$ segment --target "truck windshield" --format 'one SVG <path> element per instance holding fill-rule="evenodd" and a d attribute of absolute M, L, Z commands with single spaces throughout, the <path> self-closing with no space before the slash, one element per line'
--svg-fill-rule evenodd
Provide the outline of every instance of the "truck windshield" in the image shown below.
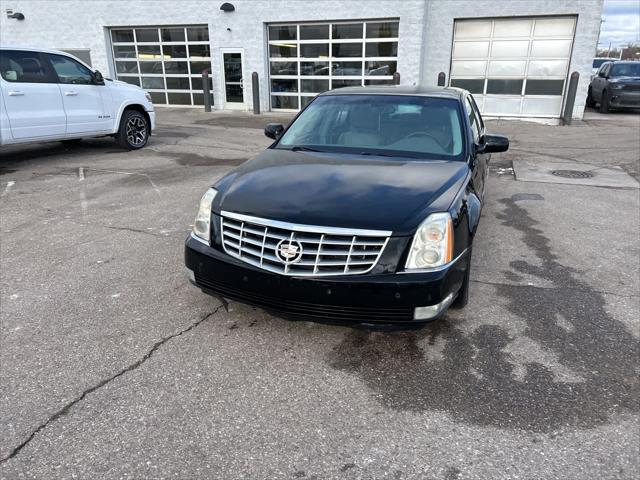
<path fill-rule="evenodd" d="M 457 100 L 451 99 L 418 96 L 396 95 L 355 94 L 347 95 L 321 96 L 315 99 L 300 115 L 281 138 L 275 148 L 350 153 L 365 155 L 377 155 L 427 159 L 463 159 L 463 134 Z"/>

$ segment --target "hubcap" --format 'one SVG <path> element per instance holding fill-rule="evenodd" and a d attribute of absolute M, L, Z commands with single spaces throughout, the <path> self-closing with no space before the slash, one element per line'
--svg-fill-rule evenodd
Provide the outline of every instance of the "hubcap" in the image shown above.
<path fill-rule="evenodd" d="M 126 134 L 128 142 L 132 145 L 135 146 L 143 145 L 146 141 L 147 135 L 147 129 L 145 121 L 141 117 L 136 116 L 129 119 L 126 125 Z"/>

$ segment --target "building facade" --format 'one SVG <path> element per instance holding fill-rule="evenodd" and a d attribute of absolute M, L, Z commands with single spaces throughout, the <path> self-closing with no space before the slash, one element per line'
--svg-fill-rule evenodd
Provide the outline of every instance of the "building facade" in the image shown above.
<path fill-rule="evenodd" d="M 442 71 L 448 84 L 471 90 L 485 116 L 558 119 L 564 104 L 569 76 L 574 70 L 581 75 L 573 116 L 581 119 L 599 31 L 603 0 L 540 0 L 533 2 L 510 0 L 240 0 L 228 2 L 208 0 L 151 0 L 135 2 L 128 0 L 4 0 L 0 20 L 0 43 L 67 50 L 110 77 L 138 85 L 151 93 L 155 104 L 196 107 L 204 103 L 202 70 L 209 70 L 213 108 L 248 110 L 252 108 L 251 73 L 258 73 L 261 110 L 294 111 L 304 107 L 317 93 L 342 86 L 391 84 L 397 71 L 401 84 L 436 85 Z M 11 18 L 18 11 L 25 19 Z"/>

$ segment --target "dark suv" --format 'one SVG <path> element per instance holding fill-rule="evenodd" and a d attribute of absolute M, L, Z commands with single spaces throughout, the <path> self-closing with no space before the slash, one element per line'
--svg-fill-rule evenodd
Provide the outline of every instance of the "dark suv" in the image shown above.
<path fill-rule="evenodd" d="M 596 102 L 600 104 L 600 112 L 605 113 L 614 108 L 640 108 L 640 62 L 628 61 L 617 61 L 613 62 L 607 62 L 602 65 L 591 81 L 588 92 L 586 104 L 589 107 L 595 107 Z"/>

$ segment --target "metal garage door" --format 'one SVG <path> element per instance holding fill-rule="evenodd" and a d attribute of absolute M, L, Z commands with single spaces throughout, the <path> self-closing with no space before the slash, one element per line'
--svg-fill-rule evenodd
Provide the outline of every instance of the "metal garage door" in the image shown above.
<path fill-rule="evenodd" d="M 503 19 L 462 20 L 455 21 L 450 84 L 466 89 L 473 93 L 482 112 L 487 115 L 537 117 L 560 117 L 562 102 L 570 60 L 575 28 L 575 17 L 560 17 L 515 18 Z"/>
<path fill-rule="evenodd" d="M 139 86 L 148 91 L 155 105 L 203 105 L 204 99 L 202 84 L 202 70 L 211 70 L 210 48 L 208 26 L 167 26 L 132 28 L 114 28 L 110 30 L 117 79 Z"/>

